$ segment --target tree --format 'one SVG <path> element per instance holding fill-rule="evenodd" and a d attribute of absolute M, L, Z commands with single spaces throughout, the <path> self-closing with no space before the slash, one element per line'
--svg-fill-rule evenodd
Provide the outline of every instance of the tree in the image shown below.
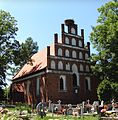
<path fill-rule="evenodd" d="M 10 13 L 6 12 L 1 10 L 0 13 L 0 81 L 1 85 L 5 85 L 4 81 L 5 82 L 6 75 L 6 71 L 9 67 L 9 64 L 12 64 L 12 54 L 13 50 L 17 49 L 16 44 L 17 43 L 15 39 L 16 33 L 18 29 L 17 25 L 17 21 L 14 19 L 15 18 L 11 16 Z"/>
<path fill-rule="evenodd" d="M 11 16 L 9 12 L 6 12 L 2 10 L 0 10 L 0 99 L 2 98 L 4 92 L 2 88 L 4 87 L 2 86 L 6 86 L 6 81 L 5 83 L 6 77 L 9 73 L 8 70 L 14 70 L 15 66 L 19 66 L 20 68 L 26 63 L 32 64 L 30 63 L 32 62 L 30 58 L 33 54 L 37 52 L 38 50 L 37 42 L 33 42 L 33 39 L 31 37 L 27 38 L 27 40 L 23 43 L 20 44 L 18 40 L 15 39 L 16 35 L 17 35 L 16 32 L 18 31 L 17 22 L 14 17 Z"/>
<path fill-rule="evenodd" d="M 104 81 L 102 80 L 107 80 L 113 84 L 118 85 L 118 49 L 118 4 L 117 0 L 113 0 L 113 1 L 107 3 L 103 6 L 101 6 L 98 10 L 98 11 L 100 14 L 97 21 L 98 25 L 94 27 L 92 27 L 92 31 L 90 35 L 90 39 L 93 44 L 94 48 L 96 48 L 96 49 L 98 53 L 92 55 L 92 61 L 94 65 L 92 67 L 93 73 L 100 79 L 98 80 Z M 105 84 L 101 86 L 101 83 L 98 88 L 99 89 L 100 89 L 99 87 L 103 88 L 104 89 L 106 87 Z M 115 87 L 113 88 L 114 85 L 111 87 L 117 92 L 113 93 L 118 95 L 118 91 L 115 90 L 117 88 Z M 101 90 L 100 92 L 98 89 L 98 96 L 101 95 Z M 105 97 L 105 93 L 103 96 L 101 96 L 102 98 Z M 114 96 L 113 94 L 112 97 Z M 106 91 L 107 93 L 107 90 Z"/>
<path fill-rule="evenodd" d="M 25 42 L 20 44 L 20 47 L 16 50 L 18 51 L 14 51 L 13 55 L 14 53 L 13 57 L 14 56 L 13 60 L 16 67 L 17 68 L 13 67 L 15 68 L 12 68 L 14 74 L 16 72 L 23 67 L 23 65 L 27 63 L 28 64 L 32 64 L 31 56 L 36 53 L 38 52 L 38 46 L 36 41 L 35 43 L 31 37 L 28 37 L 25 41 Z"/>
<path fill-rule="evenodd" d="M 110 101 L 112 98 L 111 99 L 112 91 L 112 87 L 111 82 L 107 80 L 103 80 L 100 84 L 97 90 L 98 96 L 99 99 L 102 100 L 106 102 L 106 101 Z"/>

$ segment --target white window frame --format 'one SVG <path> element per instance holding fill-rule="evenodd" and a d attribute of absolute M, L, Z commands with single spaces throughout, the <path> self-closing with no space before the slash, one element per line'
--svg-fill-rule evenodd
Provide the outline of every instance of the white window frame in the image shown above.
<path fill-rule="evenodd" d="M 73 58 L 77 58 L 77 55 L 75 50 L 73 51 L 72 52 L 72 56 Z"/>
<path fill-rule="evenodd" d="M 70 64 L 68 62 L 66 65 L 66 70 L 70 70 Z"/>
<path fill-rule="evenodd" d="M 83 41 L 79 40 L 79 47 L 82 47 L 82 42 Z"/>
<path fill-rule="evenodd" d="M 56 68 L 55 63 L 55 61 L 53 60 L 51 60 L 51 69 L 55 69 Z"/>
<path fill-rule="evenodd" d="M 65 51 L 65 55 L 66 57 L 70 57 L 69 52 L 69 50 L 67 48 Z"/>
<path fill-rule="evenodd" d="M 87 64 L 86 66 L 86 72 L 89 72 L 90 70 L 89 66 Z"/>
<path fill-rule="evenodd" d="M 83 59 L 83 55 L 82 52 L 79 52 L 79 59 Z"/>
<path fill-rule="evenodd" d="M 75 46 L 76 46 L 76 42 L 75 38 L 72 38 L 72 45 Z"/>
<path fill-rule="evenodd" d="M 65 37 L 65 43 L 68 44 L 69 44 L 69 38 L 67 37 Z"/>
<path fill-rule="evenodd" d="M 80 64 L 80 71 L 84 71 L 84 68 L 82 64 Z"/>
<path fill-rule="evenodd" d="M 75 28 L 72 27 L 71 29 L 71 33 L 74 34 L 75 34 Z"/>
<path fill-rule="evenodd" d="M 60 48 L 58 48 L 58 56 L 62 56 L 62 49 Z"/>
<path fill-rule="evenodd" d="M 88 60 L 89 56 L 88 57 L 88 53 L 85 53 L 85 60 Z"/>
<path fill-rule="evenodd" d="M 63 65 L 62 61 L 59 61 L 58 64 L 58 68 L 59 70 L 63 70 Z"/>
<path fill-rule="evenodd" d="M 90 77 L 86 77 L 85 79 L 87 80 L 88 86 L 88 90 L 92 91 L 91 90 L 91 84 Z"/>

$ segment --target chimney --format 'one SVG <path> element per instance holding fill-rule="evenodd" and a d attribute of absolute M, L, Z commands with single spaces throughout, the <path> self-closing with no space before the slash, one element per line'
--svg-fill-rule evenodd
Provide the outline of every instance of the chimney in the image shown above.
<path fill-rule="evenodd" d="M 81 35 L 84 39 L 84 29 L 81 29 Z"/>
<path fill-rule="evenodd" d="M 56 32 L 54 35 L 54 42 L 57 43 L 58 43 L 58 34 Z"/>
<path fill-rule="evenodd" d="M 87 46 L 90 51 L 90 42 L 87 42 Z"/>
<path fill-rule="evenodd" d="M 47 56 L 50 56 L 50 46 L 47 46 Z"/>
<path fill-rule="evenodd" d="M 63 34 L 64 31 L 64 24 L 61 24 L 61 28 Z"/>
<path fill-rule="evenodd" d="M 87 45 L 89 52 L 88 51 L 89 55 L 90 57 L 90 42 L 87 42 Z"/>

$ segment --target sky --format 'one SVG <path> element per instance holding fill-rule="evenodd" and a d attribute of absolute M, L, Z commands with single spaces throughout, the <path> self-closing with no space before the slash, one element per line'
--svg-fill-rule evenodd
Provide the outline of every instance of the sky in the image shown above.
<path fill-rule="evenodd" d="M 61 24 L 65 22 L 63 21 L 66 19 L 73 19 L 75 22 L 75 24 L 78 24 L 78 34 L 80 34 L 80 29 L 84 29 L 85 33 L 85 43 L 88 42 L 90 42 L 89 37 L 92 30 L 92 28 L 90 27 L 97 25 L 96 22 L 99 15 L 98 11 L 96 10 L 110 0 L 0 0 L 0 9 L 10 13 L 17 21 L 18 27 L 19 29 L 17 33 L 16 39 L 20 41 L 20 42 L 24 42 L 28 37 L 32 37 L 34 41 L 38 43 L 39 49 L 40 50 L 53 43 L 54 39 L 54 34 L 57 33 L 58 33 L 60 38 L 61 38 Z M 92 44 L 91 47 L 91 53 L 95 53 L 96 52 L 95 49 L 92 48 Z"/>
<path fill-rule="evenodd" d="M 99 15 L 97 8 L 102 7 L 100 6 L 111 0 L 0 0 L 0 9 L 7 11 L 5 12 L 10 12 L 11 16 L 13 16 L 17 21 L 18 26 L 19 30 L 18 30 L 16 39 L 22 42 L 24 42 L 28 37 L 32 37 L 34 41 L 38 43 L 39 49 L 40 50 L 49 45 L 52 44 L 53 40 L 54 33 L 58 33 L 60 38 L 61 38 L 61 24 L 65 22 L 63 21 L 66 19 L 73 19 L 78 26 L 78 34 L 80 34 L 80 29 L 84 29 L 85 33 L 85 43 L 90 41 L 89 38 L 89 36 L 92 30 L 91 27 L 96 25 L 96 21 Z M 95 51 L 91 46 L 91 53 L 94 53 Z"/>

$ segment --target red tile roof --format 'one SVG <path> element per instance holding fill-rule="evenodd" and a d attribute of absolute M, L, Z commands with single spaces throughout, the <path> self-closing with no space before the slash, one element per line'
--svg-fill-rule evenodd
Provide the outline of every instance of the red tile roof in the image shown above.
<path fill-rule="evenodd" d="M 32 73 L 42 69 L 46 67 L 47 65 L 47 48 L 45 49 L 41 50 L 43 51 L 38 52 L 31 57 L 31 58 L 33 62 L 32 66 L 31 64 L 25 64 L 21 69 L 13 78 L 13 80 L 19 78 L 19 77 L 23 77 L 24 76 Z"/>

